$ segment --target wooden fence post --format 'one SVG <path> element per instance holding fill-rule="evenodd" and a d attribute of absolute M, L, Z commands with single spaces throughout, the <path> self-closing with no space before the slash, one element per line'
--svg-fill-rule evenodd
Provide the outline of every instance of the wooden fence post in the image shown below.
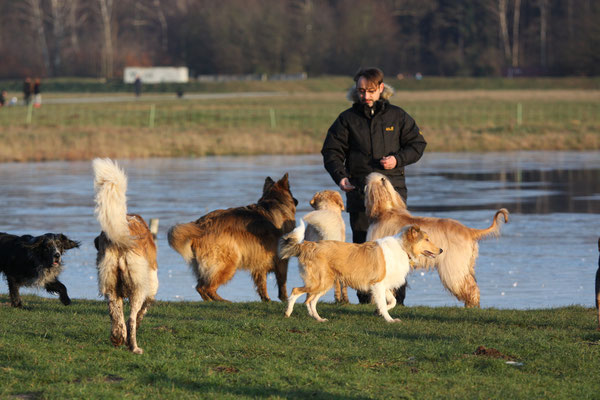
<path fill-rule="evenodd" d="M 155 120 L 155 104 L 152 104 L 150 110 L 149 122 L 149 126 L 150 128 L 154 128 Z"/>

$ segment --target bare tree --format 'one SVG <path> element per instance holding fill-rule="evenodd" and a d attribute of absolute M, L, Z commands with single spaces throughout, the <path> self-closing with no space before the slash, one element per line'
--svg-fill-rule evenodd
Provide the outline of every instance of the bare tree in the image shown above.
<path fill-rule="evenodd" d="M 510 39 L 508 33 L 507 21 L 506 16 L 507 0 L 498 0 L 498 4 L 497 15 L 499 19 L 500 26 L 500 30 L 504 49 L 505 59 L 508 60 L 511 58 L 511 50 Z"/>
<path fill-rule="evenodd" d="M 497 0 L 497 4 L 491 7 L 488 2 L 488 9 L 492 10 L 498 19 L 500 28 L 500 33 L 502 41 L 506 63 L 510 63 L 512 68 L 517 68 L 519 65 L 519 32 L 520 14 L 521 0 L 515 0 L 513 13 L 512 46 L 511 45 L 511 39 L 509 35 L 508 22 L 508 0 Z"/>
<path fill-rule="evenodd" d="M 102 75 L 109 79 L 113 78 L 114 52 L 112 38 L 112 24 L 113 0 L 98 0 L 100 15 L 100 19 L 102 30 L 103 47 L 102 58 Z"/>
<path fill-rule="evenodd" d="M 160 0 L 153 0 L 154 10 L 155 8 L 156 15 L 158 19 L 161 30 L 161 48 L 163 52 L 167 52 L 168 48 L 168 32 L 167 20 L 163 11 L 162 10 Z"/>
<path fill-rule="evenodd" d="M 513 38 L 512 61 L 512 68 L 518 68 L 519 64 L 519 30 L 520 16 L 521 0 L 515 0 L 514 6 L 513 19 Z"/>
<path fill-rule="evenodd" d="M 16 3 L 19 17 L 24 21 L 24 25 L 30 27 L 34 35 L 36 44 L 39 49 L 39 54 L 41 54 L 41 60 L 47 74 L 52 74 L 46 35 L 44 27 L 44 17 L 41 5 L 41 0 L 25 0 L 22 2 Z"/>
<path fill-rule="evenodd" d="M 78 0 L 49 0 L 50 10 L 47 20 L 51 22 L 52 28 L 53 48 L 51 60 L 55 73 L 60 73 L 64 61 L 65 51 L 69 48 L 76 52 L 78 48 L 77 28 L 79 24 L 78 22 L 77 13 Z"/>
<path fill-rule="evenodd" d="M 160 28 L 161 36 L 160 34 L 161 52 L 166 53 L 168 49 L 168 23 L 165 15 L 162 9 L 160 0 L 136 0 L 134 7 L 135 7 L 135 16 L 134 25 L 137 27 L 145 26 L 154 27 L 157 21 Z"/>
<path fill-rule="evenodd" d="M 548 0 L 539 0 L 538 5 L 540 9 L 540 64 L 544 72 L 547 68 L 547 36 L 548 14 Z"/>

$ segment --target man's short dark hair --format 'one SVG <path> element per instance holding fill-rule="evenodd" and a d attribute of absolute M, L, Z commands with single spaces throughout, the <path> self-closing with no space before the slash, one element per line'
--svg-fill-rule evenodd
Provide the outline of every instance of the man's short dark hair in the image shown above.
<path fill-rule="evenodd" d="M 379 86 L 383 81 L 384 76 L 383 71 L 377 68 L 372 67 L 370 68 L 363 68 L 358 70 L 354 77 L 354 81 L 357 82 L 362 76 L 371 84 L 375 86 Z"/>

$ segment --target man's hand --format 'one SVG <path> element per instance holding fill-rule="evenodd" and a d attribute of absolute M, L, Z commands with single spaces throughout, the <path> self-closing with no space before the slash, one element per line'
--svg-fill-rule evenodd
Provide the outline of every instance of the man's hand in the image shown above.
<path fill-rule="evenodd" d="M 385 169 L 392 169 L 396 167 L 397 163 L 397 161 L 395 157 L 393 156 L 386 156 L 388 157 L 383 157 L 380 161 L 381 166 Z"/>
<path fill-rule="evenodd" d="M 348 192 L 355 189 L 355 185 L 354 187 L 350 182 L 348 178 L 341 178 L 343 179 L 339 182 L 339 186 L 344 192 Z"/>

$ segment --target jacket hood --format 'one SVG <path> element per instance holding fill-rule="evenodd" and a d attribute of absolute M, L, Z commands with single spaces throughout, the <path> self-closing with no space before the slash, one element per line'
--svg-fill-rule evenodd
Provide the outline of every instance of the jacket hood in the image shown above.
<path fill-rule="evenodd" d="M 360 102 L 357 90 L 355 86 L 352 86 L 348 91 L 346 97 L 348 100 L 354 103 L 358 103 Z M 381 95 L 381 99 L 386 101 L 393 96 L 394 92 L 394 88 L 385 83 L 384 82 L 384 87 L 383 91 Z"/>

